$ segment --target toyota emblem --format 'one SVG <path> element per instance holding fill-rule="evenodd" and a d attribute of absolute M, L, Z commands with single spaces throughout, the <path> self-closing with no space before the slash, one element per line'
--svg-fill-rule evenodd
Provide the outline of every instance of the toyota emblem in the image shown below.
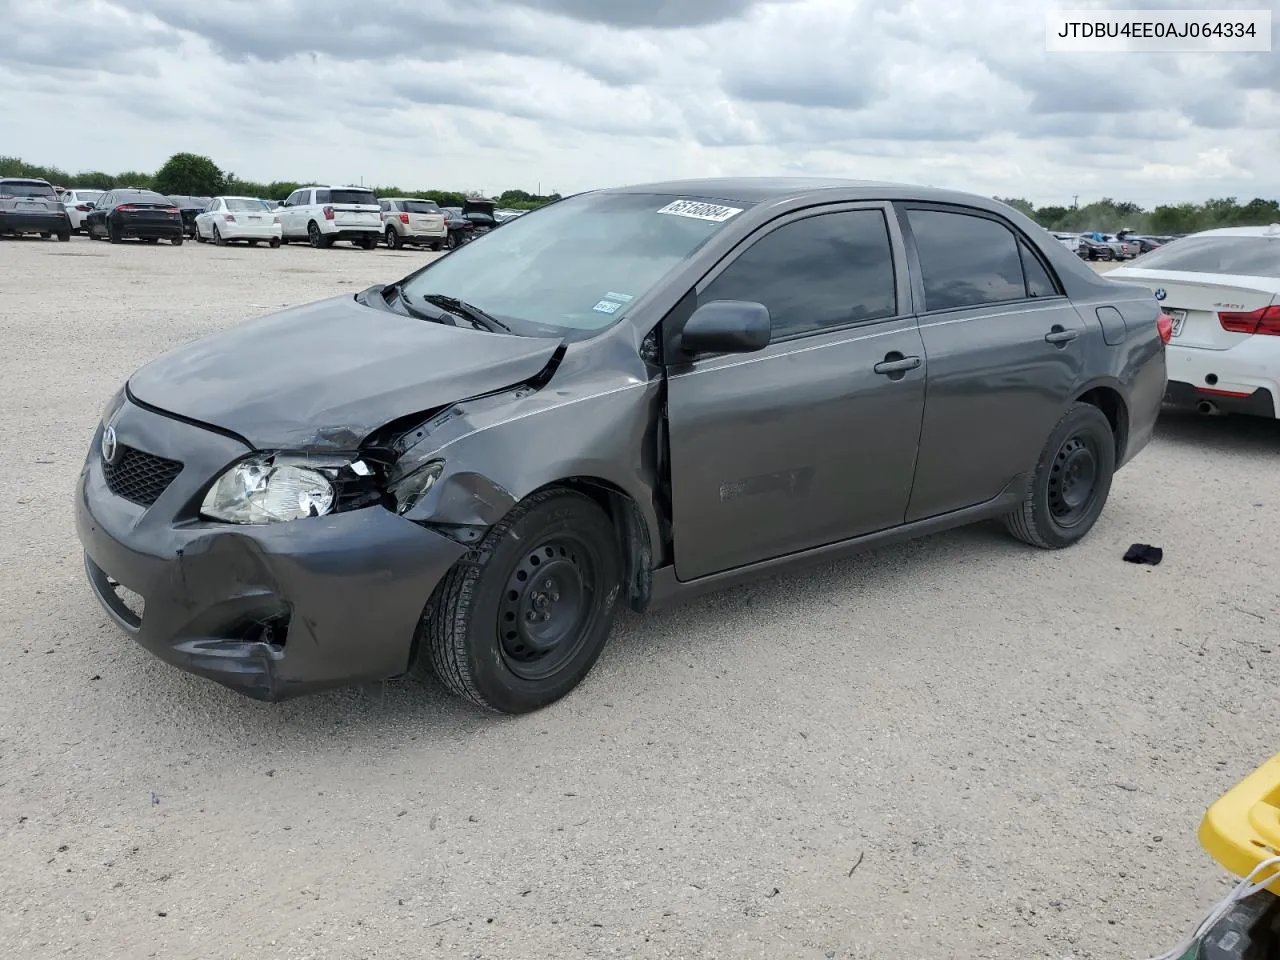
<path fill-rule="evenodd" d="M 113 426 L 107 426 L 104 431 L 101 441 L 101 454 L 105 463 L 110 464 L 114 463 L 118 453 L 118 449 L 116 433 Z"/>
<path fill-rule="evenodd" d="M 1159 288 L 1154 291 L 1155 300 L 1159 301 L 1163 301 L 1167 296 L 1166 292 L 1163 288 Z"/>

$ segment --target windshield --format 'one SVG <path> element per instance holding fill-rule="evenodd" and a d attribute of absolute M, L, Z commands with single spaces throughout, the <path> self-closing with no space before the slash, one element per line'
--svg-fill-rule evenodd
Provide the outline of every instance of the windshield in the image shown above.
<path fill-rule="evenodd" d="M 413 304 L 427 294 L 440 294 L 468 302 L 504 320 L 518 333 L 547 333 L 579 339 L 614 325 L 626 315 L 630 306 L 748 205 L 740 202 L 730 207 L 713 200 L 705 202 L 670 196 L 594 193 L 566 199 L 524 216 L 428 265 L 408 280 L 402 290 Z"/>
<path fill-rule="evenodd" d="M 434 202 L 415 200 L 403 201 L 403 208 L 407 213 L 426 214 L 437 214 L 442 213 L 440 209 Z"/>
<path fill-rule="evenodd" d="M 234 198 L 227 198 L 224 202 L 227 209 L 233 212 L 254 212 L 258 213 L 267 212 L 271 210 L 264 201 L 254 199 Z"/>
<path fill-rule="evenodd" d="M 55 192 L 50 184 L 43 183 L 10 181 L 0 183 L 0 198 L 24 197 L 31 198 L 56 199 Z"/>
<path fill-rule="evenodd" d="M 1134 261 L 1135 265 L 1150 269 L 1244 276 L 1255 276 L 1280 278 L 1280 237 L 1211 236 L 1182 238 L 1173 244 L 1160 247 Z"/>

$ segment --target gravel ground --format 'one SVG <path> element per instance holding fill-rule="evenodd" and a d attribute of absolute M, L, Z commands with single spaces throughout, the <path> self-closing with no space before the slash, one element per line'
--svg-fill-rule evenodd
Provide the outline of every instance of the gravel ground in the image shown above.
<path fill-rule="evenodd" d="M 0 939 L 7 957 L 313 958 L 448 957 L 1143 958 L 1176 943 L 1223 892 L 1226 879 L 1195 841 L 1204 807 L 1280 746 L 1258 716 L 1272 713 L 1280 654 L 1276 482 L 1280 432 L 1273 423 L 1182 418 L 1162 421 L 1157 440 L 1117 478 L 1105 516 L 1085 543 L 1060 554 L 1023 549 L 992 526 L 965 530 L 754 584 L 645 618 L 628 616 L 592 675 L 574 695 L 533 717 L 495 720 L 410 679 L 272 706 L 255 703 L 157 662 L 110 626 L 85 585 L 69 499 L 100 405 L 134 368 L 165 349 L 257 314 L 402 275 L 430 253 L 110 245 L 77 238 L 70 243 L 0 241 L 0 292 L 5 350 L 0 592 Z M 1123 564 L 1121 554 L 1135 540 L 1165 547 L 1160 568 Z"/>

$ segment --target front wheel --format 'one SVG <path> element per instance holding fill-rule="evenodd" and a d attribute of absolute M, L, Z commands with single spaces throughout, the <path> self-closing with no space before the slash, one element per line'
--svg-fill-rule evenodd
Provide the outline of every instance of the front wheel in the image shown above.
<path fill-rule="evenodd" d="M 276 238 L 269 239 L 269 247 L 273 249 L 279 248 L 281 244 L 281 240 Z"/>
<path fill-rule="evenodd" d="M 226 246 L 226 241 L 221 235 L 219 227 L 215 223 L 212 227 L 212 237 L 213 243 L 217 246 Z"/>
<path fill-rule="evenodd" d="M 1078 402 L 1072 404 L 1050 434 L 1020 506 L 1005 518 L 1006 529 L 1017 539 L 1044 549 L 1060 549 L 1078 542 L 1092 529 L 1103 509 L 1109 494 L 1116 463 L 1115 437 L 1108 418 L 1094 405 Z"/>
<path fill-rule="evenodd" d="M 72 231 L 61 231 L 57 236 L 59 242 L 69 242 L 71 238 Z"/>
<path fill-rule="evenodd" d="M 511 714 L 529 713 L 560 699 L 580 683 L 594 665 L 608 640 L 620 592 L 621 567 L 617 537 L 610 519 L 594 501 L 578 492 L 550 488 L 519 503 L 440 583 L 426 609 L 420 629 L 416 674 L 433 673 L 451 692 L 490 710 Z"/>

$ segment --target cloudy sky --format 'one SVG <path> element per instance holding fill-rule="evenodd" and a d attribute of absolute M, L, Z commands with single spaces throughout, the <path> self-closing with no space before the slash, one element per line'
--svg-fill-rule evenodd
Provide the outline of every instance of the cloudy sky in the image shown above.
<path fill-rule="evenodd" d="M 892 179 L 1030 199 L 1038 204 L 1084 202 L 1107 195 L 1149 205 L 1226 196 L 1275 198 L 1280 189 L 1280 40 L 1269 54 L 1046 54 L 1044 0 L 525 0 L 0 0 L 0 153 L 71 169 L 152 170 L 178 149 L 203 153 L 248 180 L 307 179 L 449 189 L 570 191 L 668 177 L 751 174 L 811 174 Z M 1277 0 L 1121 0 L 1109 4 L 1068 0 L 1064 8 L 1274 8 Z"/>

